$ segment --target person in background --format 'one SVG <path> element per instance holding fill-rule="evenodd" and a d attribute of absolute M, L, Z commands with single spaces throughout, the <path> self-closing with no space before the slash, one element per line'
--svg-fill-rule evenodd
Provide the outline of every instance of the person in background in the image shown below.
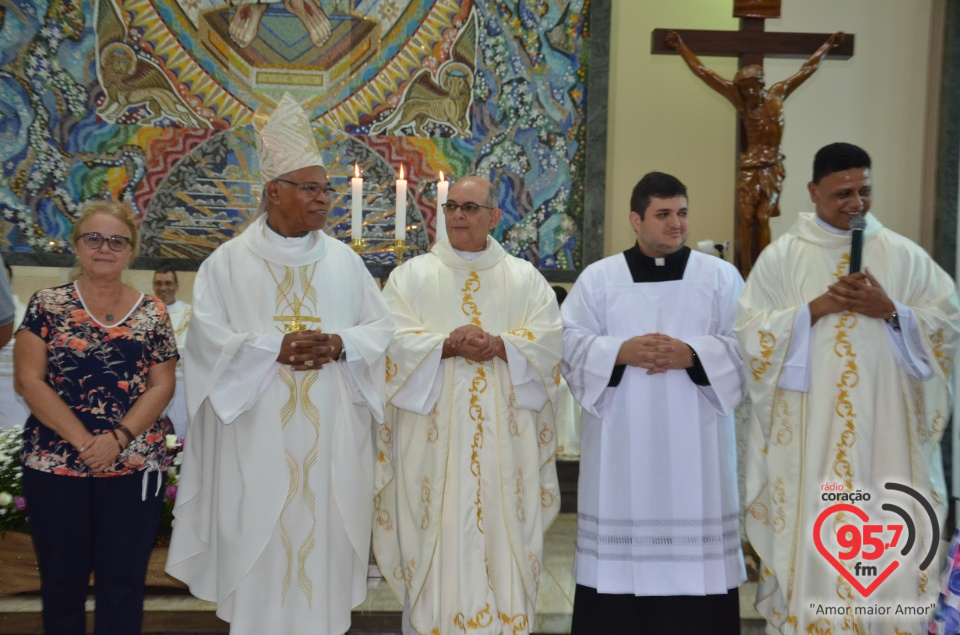
<path fill-rule="evenodd" d="M 0 258 L 0 262 L 2 262 L 8 278 L 14 305 L 14 313 L 13 330 L 15 331 L 17 326 L 22 322 L 26 312 L 26 306 L 12 289 L 13 285 L 13 271 L 11 266 Z"/>
<path fill-rule="evenodd" d="M 183 348 L 192 313 L 191 305 L 177 298 L 179 286 L 176 270 L 171 265 L 163 265 L 154 272 L 153 279 L 153 289 L 156 296 L 165 304 L 173 326 L 178 347 Z"/>
<path fill-rule="evenodd" d="M 144 585 L 148 559 L 156 538 L 164 490 L 165 443 L 158 420 L 174 391 L 174 369 L 178 355 L 170 320 L 162 303 L 122 283 L 121 275 L 137 252 L 140 240 L 132 210 L 125 204 L 98 202 L 85 205 L 70 235 L 81 275 L 72 283 L 38 291 L 31 299 L 14 345 L 15 386 L 31 410 L 23 432 L 22 464 L 24 493 L 29 505 L 29 522 L 40 570 L 44 631 L 61 635 L 85 634 L 85 600 L 91 571 L 95 576 L 95 633 L 105 635 L 141 632 Z"/>
<path fill-rule="evenodd" d="M 15 313 L 14 297 L 10 287 L 9 274 L 5 275 L 0 275 L 0 347 L 4 346 L 11 340 L 13 332 Z M 2 257 L 0 257 L 0 262 L 3 262 Z"/>

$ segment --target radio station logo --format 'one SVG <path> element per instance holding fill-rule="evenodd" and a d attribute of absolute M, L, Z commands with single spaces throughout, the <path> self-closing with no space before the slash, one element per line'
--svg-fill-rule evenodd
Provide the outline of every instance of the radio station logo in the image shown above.
<path fill-rule="evenodd" d="M 844 492 L 842 485 L 823 485 L 821 499 L 828 502 L 840 501 L 824 509 L 817 518 L 813 530 L 814 543 L 819 552 L 864 598 L 868 597 L 904 563 L 912 550 L 920 548 L 917 542 L 917 525 L 911 515 L 900 506 L 884 502 L 880 508 L 890 515 L 873 519 L 861 506 L 872 499 L 869 492 Z M 926 513 L 926 517 L 916 519 L 917 523 L 929 524 L 932 538 L 927 552 L 919 567 L 921 571 L 926 570 L 936 556 L 939 543 L 939 525 L 933 506 L 924 496 L 909 486 L 889 481 L 884 486 L 886 490 L 904 494 L 916 500 Z M 835 535 L 836 543 L 829 548 L 822 540 L 822 527 L 835 515 L 843 512 L 856 517 L 860 522 L 847 522 L 838 528 Z"/>

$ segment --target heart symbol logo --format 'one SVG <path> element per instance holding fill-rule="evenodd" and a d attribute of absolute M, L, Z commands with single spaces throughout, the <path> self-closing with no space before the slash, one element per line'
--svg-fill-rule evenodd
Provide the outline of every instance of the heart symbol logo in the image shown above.
<path fill-rule="evenodd" d="M 869 522 L 869 516 L 862 510 L 852 505 L 846 504 L 836 504 L 825 509 L 817 518 L 813 531 L 815 544 L 818 551 L 863 597 L 867 597 L 895 570 L 899 567 L 899 562 L 895 560 L 888 565 L 873 581 L 869 586 L 864 587 L 856 577 L 832 554 L 824 546 L 821 539 L 821 528 L 827 518 L 837 512 L 845 511 L 854 514 L 865 523 Z"/>

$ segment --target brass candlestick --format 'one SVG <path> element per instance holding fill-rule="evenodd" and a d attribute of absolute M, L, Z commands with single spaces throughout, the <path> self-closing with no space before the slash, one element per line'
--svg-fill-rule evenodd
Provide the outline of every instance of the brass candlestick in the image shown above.
<path fill-rule="evenodd" d="M 403 259 L 404 253 L 410 249 L 406 244 L 404 240 L 397 240 L 394 242 L 393 249 L 397 256 L 397 264 L 399 265 L 403 263 Z"/>
<path fill-rule="evenodd" d="M 360 238 L 354 238 L 351 242 L 351 247 L 357 255 L 361 254 L 363 246 L 363 240 Z"/>

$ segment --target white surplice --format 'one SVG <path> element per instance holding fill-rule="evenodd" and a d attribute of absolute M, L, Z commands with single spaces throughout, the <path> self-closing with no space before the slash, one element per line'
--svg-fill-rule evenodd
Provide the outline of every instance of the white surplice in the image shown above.
<path fill-rule="evenodd" d="M 370 420 L 382 421 L 384 404 L 384 354 L 393 332 L 393 320 L 377 286 L 360 259 L 350 248 L 320 232 L 290 240 L 271 232 L 262 216 L 238 237 L 217 249 L 199 269 L 185 363 L 189 417 L 167 572 L 187 583 L 195 596 L 218 603 L 217 614 L 231 623 L 231 634 L 298 633 L 337 635 L 349 629 L 351 608 L 365 599 L 373 489 L 373 452 Z M 297 308 L 309 327 L 341 335 L 348 360 L 329 363 L 319 370 L 295 371 L 276 362 L 285 323 L 289 323 Z"/>
<path fill-rule="evenodd" d="M 447 240 L 440 240 L 430 252 L 395 269 L 383 291 L 398 324 L 387 358 L 387 394 L 394 412 L 380 432 L 374 549 L 386 579 L 400 599 L 407 599 L 411 625 L 420 633 L 526 634 L 532 629 L 542 565 L 543 535 L 559 510 L 559 491 L 554 460 L 555 445 L 554 412 L 560 374 L 561 322 L 555 295 L 541 274 L 527 262 L 506 254 L 492 238 L 484 252 L 471 262 L 456 254 Z M 508 359 L 477 363 L 458 357 L 441 360 L 442 343 L 453 329 L 471 323 L 504 339 Z"/>
<path fill-rule="evenodd" d="M 578 529 L 575 580 L 602 593 L 644 596 L 724 594 L 746 579 L 739 538 L 735 432 L 732 411 L 747 391 L 739 348 L 733 333 L 736 302 L 743 283 L 735 267 L 719 259 L 692 251 L 680 281 L 634 283 L 624 254 L 613 255 L 585 269 L 564 302 L 564 375 L 582 408 L 580 475 L 578 490 Z M 649 376 L 643 368 L 626 367 L 619 386 L 609 386 L 619 348 L 628 338 L 649 333 L 665 333 L 688 344 L 697 352 L 711 385 L 697 387 L 684 369 Z"/>
<path fill-rule="evenodd" d="M 939 443 L 951 413 L 950 376 L 957 345 L 960 314 L 954 282 L 918 245 L 883 227 L 871 213 L 867 218 L 862 262 L 897 306 L 901 328 L 899 332 L 881 320 L 849 312 L 824 316 L 811 327 L 808 304 L 848 271 L 851 238 L 826 227 L 808 212 L 782 237 L 762 251 L 741 297 L 736 329 L 744 351 L 753 406 L 746 459 L 747 535 L 762 560 L 757 606 L 768 621 L 768 633 L 835 633 L 888 634 L 925 632 L 923 616 L 895 614 L 896 606 L 929 606 L 938 597 L 938 561 L 925 571 L 918 570 L 931 545 L 931 522 L 918 502 L 906 495 L 885 490 L 887 481 L 913 487 L 931 503 L 942 526 L 947 504 Z M 872 500 L 854 504 L 869 514 L 871 522 L 903 524 L 899 517 L 880 508 L 885 502 L 907 510 L 917 528 L 916 544 L 891 575 L 865 599 L 815 549 L 813 533 L 815 519 L 837 500 L 823 501 L 824 488 L 840 485 L 846 494 L 869 493 Z M 854 517 L 840 513 L 827 516 L 820 536 L 827 551 L 837 555 L 836 531 Z M 815 607 L 890 607 L 888 617 L 824 614 Z M 886 568 L 894 549 L 877 560 L 845 560 L 851 571 L 857 562 Z M 873 578 L 861 577 L 857 579 L 866 587 Z"/>

